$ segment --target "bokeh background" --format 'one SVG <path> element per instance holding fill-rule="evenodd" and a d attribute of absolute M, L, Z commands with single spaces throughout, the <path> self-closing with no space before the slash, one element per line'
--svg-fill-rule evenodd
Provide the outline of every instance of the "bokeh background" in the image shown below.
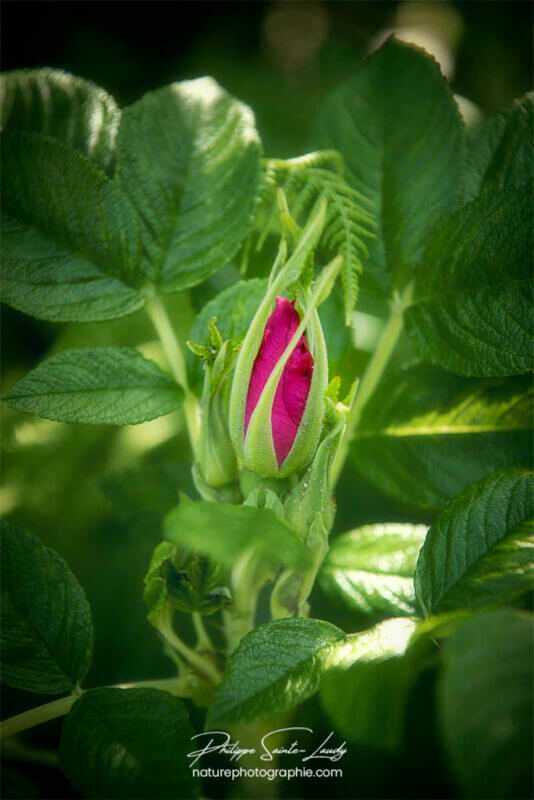
<path fill-rule="evenodd" d="M 123 106 L 165 83 L 209 74 L 253 108 L 268 156 L 289 157 L 305 153 L 309 123 L 327 91 L 350 75 L 359 61 L 392 32 L 433 52 L 458 95 L 465 118 L 471 122 L 499 110 L 532 85 L 532 5 L 529 1 L 393 2 L 307 2 L 28 2 L 5 0 L 2 5 L 2 70 L 47 66 L 61 68 L 100 84 Z M 176 502 L 176 487 L 189 488 L 188 449 L 179 412 L 145 425 L 121 429 L 59 425 L 4 409 L 2 424 L 2 511 L 7 517 L 24 525 L 65 557 L 88 594 L 96 622 L 95 657 L 87 687 L 168 675 L 172 669 L 145 619 L 140 585 L 152 550 L 159 539 L 160 518 Z M 287 797 L 456 797 L 437 739 L 432 713 L 434 684 L 431 673 L 423 675 L 411 700 L 403 754 L 395 758 L 352 749 L 344 780 L 326 786 L 292 784 L 281 789 Z M 3 392 L 51 350 L 98 343 L 142 345 L 144 354 L 159 358 L 149 323 L 141 314 L 106 324 L 69 326 L 39 322 L 3 306 L 1 314 Z M 336 531 L 375 521 L 432 521 L 426 513 L 398 504 L 367 483 L 350 466 L 339 485 Z M 76 797 L 76 793 L 53 767 L 53 757 L 46 749 L 39 764 L 27 764 L 22 751 L 10 753 L 3 775 L 3 797 Z M 190 303 L 177 298 L 172 309 L 177 328 L 185 339 L 197 307 L 236 275 L 229 269 L 194 292 Z M 3 691 L 3 717 L 46 700 L 12 690 Z M 33 730 L 32 745 L 47 749 L 55 744 L 59 727 L 55 722 Z M 361 375 L 373 340 L 373 319 L 367 319 L 368 342 L 352 355 L 351 368 Z M 304 704 L 298 722 L 320 730 L 325 724 L 315 703 Z M 342 624 L 316 591 L 313 613 Z M 225 796 L 228 787 L 222 783 L 209 787 L 213 796 Z M 410 357 L 401 347 L 399 358 Z"/>

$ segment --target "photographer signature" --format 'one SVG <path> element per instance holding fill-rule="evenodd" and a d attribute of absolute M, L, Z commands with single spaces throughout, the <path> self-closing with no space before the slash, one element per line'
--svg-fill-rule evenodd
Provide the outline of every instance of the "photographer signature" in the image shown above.
<path fill-rule="evenodd" d="M 208 741 L 201 748 L 188 753 L 188 757 L 192 760 L 189 766 L 193 766 L 203 757 L 212 753 L 218 753 L 229 756 L 231 761 L 238 762 L 244 755 L 259 753 L 260 760 L 269 762 L 274 760 L 275 756 L 286 755 L 294 755 L 301 756 L 301 763 L 313 760 L 324 760 L 337 763 L 347 752 L 346 741 L 334 748 L 329 742 L 335 734 L 331 731 L 326 738 L 315 748 L 307 747 L 296 737 L 290 743 L 283 746 L 275 747 L 273 738 L 278 734 L 287 734 L 287 739 L 291 738 L 289 733 L 298 731 L 313 734 L 313 729 L 305 727 L 288 727 L 274 730 L 264 735 L 261 739 L 259 749 L 241 747 L 239 740 L 232 741 L 230 733 L 223 731 L 209 731 L 197 734 L 191 739 L 199 739 L 203 737 L 209 737 Z"/>

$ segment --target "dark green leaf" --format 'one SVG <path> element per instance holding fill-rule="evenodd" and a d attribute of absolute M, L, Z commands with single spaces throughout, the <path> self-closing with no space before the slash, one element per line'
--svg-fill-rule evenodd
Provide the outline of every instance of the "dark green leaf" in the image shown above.
<path fill-rule="evenodd" d="M 239 281 L 223 291 L 205 305 L 196 317 L 188 338 L 197 344 L 209 347 L 210 343 L 208 323 L 214 316 L 217 320 L 216 324 L 223 340 L 230 340 L 230 348 L 240 343 L 244 337 L 257 310 L 265 294 L 267 286 L 267 280 L 254 279 L 245 281 Z M 188 351 L 187 355 L 188 369 L 191 376 L 191 383 L 199 391 L 202 385 L 203 367 L 202 359 Z"/>
<path fill-rule="evenodd" d="M 418 554 L 427 532 L 426 526 L 391 523 L 360 527 L 335 538 L 326 557 L 319 576 L 321 587 L 334 602 L 341 602 L 347 610 L 359 616 L 364 615 L 372 620 L 393 616 L 407 616 L 417 613 L 413 577 Z"/>
<path fill-rule="evenodd" d="M 360 472 L 382 489 L 405 502 L 422 507 L 440 509 L 473 482 L 493 470 L 506 466 L 529 465 L 532 459 L 532 381 L 529 375 L 510 378 L 477 379 L 459 377 L 438 368 L 420 365 L 387 376 L 364 410 L 351 447 L 351 457 Z"/>
<path fill-rule="evenodd" d="M 506 570 L 507 548 L 524 546 L 520 538 L 514 543 L 516 526 L 534 517 L 534 474 L 524 468 L 498 470 L 470 486 L 446 508 L 442 511 L 431 528 L 421 550 L 415 573 L 416 596 L 423 611 L 427 613 L 448 609 L 474 607 L 488 601 L 499 602 L 500 579 L 493 577 L 492 572 L 496 565 L 499 572 Z M 524 564 L 517 571 L 516 579 L 519 590 L 525 588 Z M 510 584 L 514 582 L 513 571 L 509 571 L 508 578 L 502 582 L 506 591 L 503 600 L 509 596 Z M 479 588 L 477 575 L 482 584 L 489 579 L 489 586 Z"/>
<path fill-rule="evenodd" d="M 337 648 L 346 641 L 345 633 L 328 622 L 303 618 L 289 618 L 272 621 L 250 632 L 243 638 L 230 659 L 221 683 L 216 691 L 208 717 L 207 726 L 241 720 L 248 721 L 258 717 L 269 717 L 278 712 L 289 710 L 315 693 L 319 686 L 321 673 L 336 653 Z"/>
<path fill-rule="evenodd" d="M 533 325 L 532 305 L 533 295 L 532 262 L 533 242 L 532 187 L 525 184 L 515 184 L 496 190 L 489 187 L 477 198 L 464 206 L 444 224 L 430 242 L 417 280 L 414 304 L 408 308 L 405 315 L 407 331 L 421 357 L 461 375 L 483 376 L 519 374 L 534 368 Z"/>
<path fill-rule="evenodd" d="M 180 504 L 168 514 L 164 521 L 164 530 L 165 538 L 174 543 L 180 545 L 229 565 L 233 565 L 239 556 L 252 550 L 269 558 L 274 562 L 298 569 L 306 568 L 310 561 L 310 553 L 296 532 L 280 517 L 271 509 L 225 503 L 213 503 L 205 501 L 193 502 L 183 495 Z"/>
<path fill-rule="evenodd" d="M 421 50 L 391 38 L 366 61 L 352 78 L 329 96 L 320 110 L 312 132 L 313 147 L 335 149 L 344 156 L 349 183 L 374 202 L 372 209 L 378 220 L 378 240 L 370 245 L 370 269 L 385 285 L 388 272 L 395 284 L 401 283 L 421 260 L 428 235 L 445 214 L 450 213 L 459 202 L 464 138 L 463 124 L 451 93 L 434 60 Z M 418 99 L 414 103 L 414 90 Z"/>
<path fill-rule="evenodd" d="M 117 176 L 143 221 L 143 240 L 149 256 L 151 276 L 165 292 L 177 291 L 197 284 L 230 261 L 247 232 L 252 218 L 259 180 L 261 149 L 251 110 L 230 96 L 209 77 L 173 84 L 151 93 L 123 111 L 117 141 Z"/>
<path fill-rule="evenodd" d="M 424 664 L 429 642 L 409 643 L 415 628 L 415 623 L 406 619 L 390 619 L 368 630 L 350 637 L 350 644 L 342 661 L 327 672 L 321 679 L 320 701 L 333 726 L 340 734 L 369 749 L 392 751 L 398 749 L 401 742 L 406 708 L 410 692 Z"/>
<path fill-rule="evenodd" d="M 466 181 L 466 199 L 471 199 L 492 183 L 496 186 L 503 186 L 528 181 L 532 182 L 533 177 L 534 94 L 530 92 L 513 102 L 511 106 L 503 112 L 491 118 L 472 132 L 468 139 L 468 151 Z"/>
<path fill-rule="evenodd" d="M 50 419 L 66 422 L 119 425 L 136 424 L 167 414 L 179 406 L 183 393 L 172 377 L 163 372 L 157 365 L 132 348 L 106 347 L 96 347 L 62 351 L 43 362 L 13 386 L 4 399 L 12 407 Z"/>
<path fill-rule="evenodd" d="M 1 647 L 2 681 L 17 688 L 40 693 L 57 694 L 71 692 L 84 678 L 91 663 L 93 636 L 91 613 L 84 592 L 64 561 L 54 550 L 44 547 L 37 537 L 18 526 L 1 521 L 2 560 Z"/>
<path fill-rule="evenodd" d="M 95 84 L 60 70 L 45 69 L 19 70 L 3 73 L 0 77 L 0 116 L 2 129 L 34 131 L 56 138 L 94 160 L 104 169 L 110 166 L 114 141 L 117 132 L 120 112 L 113 98 Z"/>
<path fill-rule="evenodd" d="M 444 647 L 444 666 L 438 694 L 442 731 L 444 742 L 464 796 L 475 798 L 516 799 L 530 796 L 532 785 L 532 689 L 534 685 L 532 670 L 533 627 L 531 616 L 510 610 L 499 611 L 476 615 L 465 621 Z"/>
<path fill-rule="evenodd" d="M 162 691 L 141 688 L 124 690 L 111 688 L 86 691 L 75 704 L 66 719 L 63 727 L 59 755 L 62 768 L 75 787 L 88 798 L 121 798 L 145 800 L 149 798 L 189 799 L 197 796 L 198 792 L 187 759 L 187 753 L 193 749 L 191 739 L 193 732 L 185 707 L 180 699 Z"/>
<path fill-rule="evenodd" d="M 142 271 L 138 222 L 127 200 L 110 179 L 87 159 L 58 141 L 37 133 L 17 132 L 2 134 L 3 165 L 2 176 L 2 252 L 3 266 L 2 299 L 14 307 L 39 318 L 57 321 L 99 321 L 128 314 L 142 306 L 146 298 L 136 288 L 142 280 Z"/>

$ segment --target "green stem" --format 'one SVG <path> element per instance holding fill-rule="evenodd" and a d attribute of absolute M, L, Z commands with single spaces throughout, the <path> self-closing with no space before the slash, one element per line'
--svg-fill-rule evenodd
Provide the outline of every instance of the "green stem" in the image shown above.
<path fill-rule="evenodd" d="M 24 762 L 37 764 L 45 766 L 54 767 L 58 767 L 58 756 L 56 751 L 50 748 L 37 748 L 27 746 L 21 743 L 16 738 L 12 738 L 2 742 L 2 752 L 3 756 L 13 760 Z"/>
<path fill-rule="evenodd" d="M 65 715 L 69 712 L 72 706 L 80 696 L 79 694 L 72 694 L 70 695 L 34 708 L 10 718 L 3 722 L 2 721 L 1 734 L 2 739 L 19 733 L 26 729 Z"/>
<path fill-rule="evenodd" d="M 191 648 L 179 638 L 172 625 L 171 614 L 168 612 L 162 616 L 158 628 L 159 631 L 167 643 L 192 666 L 209 681 L 215 685 L 219 684 L 220 678 L 220 673 L 212 662 L 202 656 Z"/>
<path fill-rule="evenodd" d="M 177 338 L 163 302 L 159 296 L 155 295 L 146 304 L 145 309 L 155 329 L 172 372 L 177 382 L 184 391 L 184 409 L 188 431 L 194 455 L 196 462 L 200 425 L 198 401 L 189 388 L 184 354 Z"/>
<path fill-rule="evenodd" d="M 213 646 L 210 637 L 205 628 L 202 616 L 197 612 L 192 612 L 192 619 L 197 639 L 197 646 L 202 650 L 213 650 Z"/>
<path fill-rule="evenodd" d="M 85 690 L 81 690 L 77 693 L 69 695 L 34 708 L 9 718 L 1 723 L 0 736 L 2 740 L 20 733 L 25 730 L 54 719 L 66 715 Z M 164 679 L 156 679 L 115 685 L 106 688 L 126 689 L 133 688 L 153 688 L 166 691 L 175 692 L 180 687 L 181 679 L 176 677 Z"/>
<path fill-rule="evenodd" d="M 379 340 L 378 344 L 367 366 L 357 393 L 345 434 L 332 469 L 332 485 L 335 486 L 342 468 L 347 457 L 351 441 L 358 427 L 364 407 L 374 392 L 381 379 L 396 346 L 403 329 L 403 316 L 405 308 L 410 304 L 413 292 L 413 282 L 410 282 L 394 304 L 389 318 Z"/>

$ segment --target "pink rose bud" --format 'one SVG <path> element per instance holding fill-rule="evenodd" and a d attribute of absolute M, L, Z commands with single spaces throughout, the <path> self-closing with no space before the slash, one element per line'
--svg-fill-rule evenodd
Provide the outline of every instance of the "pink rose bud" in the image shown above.
<path fill-rule="evenodd" d="M 297 343 L 283 371 L 276 390 L 271 415 L 272 437 L 277 462 L 280 467 L 289 453 L 294 443 L 307 402 L 313 375 L 314 361 L 307 344 L 306 337 L 302 336 Z M 267 322 L 260 348 L 253 365 L 246 401 L 244 435 L 246 435 L 251 417 L 269 377 L 301 322 L 293 303 L 284 297 L 276 297 L 276 305 Z"/>

